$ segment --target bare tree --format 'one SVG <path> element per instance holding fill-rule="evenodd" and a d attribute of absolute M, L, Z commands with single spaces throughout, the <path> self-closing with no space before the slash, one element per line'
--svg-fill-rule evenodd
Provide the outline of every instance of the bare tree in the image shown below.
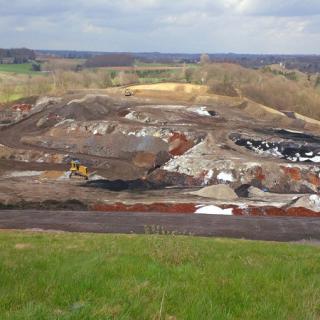
<path fill-rule="evenodd" d="M 121 71 L 116 78 L 116 82 L 120 85 L 127 85 L 137 83 L 139 82 L 139 78 L 136 73 L 127 73 L 123 71 Z"/>
<path fill-rule="evenodd" d="M 200 58 L 200 63 L 201 65 L 205 65 L 210 63 L 210 58 L 208 54 L 202 54 Z"/>
<path fill-rule="evenodd" d="M 96 73 L 96 85 L 100 88 L 105 89 L 103 88 L 111 87 L 112 85 L 112 80 L 110 74 L 105 70 L 98 70 Z"/>

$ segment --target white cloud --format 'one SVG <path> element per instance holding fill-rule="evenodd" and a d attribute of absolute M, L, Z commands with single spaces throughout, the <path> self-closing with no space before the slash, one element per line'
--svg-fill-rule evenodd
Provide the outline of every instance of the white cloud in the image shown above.
<path fill-rule="evenodd" d="M 20 32 L 24 32 L 25 31 L 25 27 L 20 26 L 16 26 L 18 27 L 15 27 L 15 31 Z"/>
<path fill-rule="evenodd" d="M 314 0 L 159 0 L 77 0 L 67 1 L 45 0 L 0 0 L 0 30 L 1 46 L 9 47 L 26 46 L 36 48 L 119 51 L 204 52 L 223 52 L 312 53 L 319 53 L 320 49 L 319 39 L 320 35 L 320 0 Z"/>

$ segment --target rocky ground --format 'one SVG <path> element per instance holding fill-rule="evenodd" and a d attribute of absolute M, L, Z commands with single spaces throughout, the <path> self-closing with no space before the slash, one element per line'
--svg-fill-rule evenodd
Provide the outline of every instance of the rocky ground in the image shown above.
<path fill-rule="evenodd" d="M 162 85 L 133 87 L 134 96 L 124 97 L 122 89 L 76 92 L 60 97 L 40 98 L 27 104 L 11 106 L 0 112 L 0 207 L 5 208 L 33 208 L 126 211 L 200 213 L 206 214 L 320 216 L 320 122 L 287 112 L 279 112 L 246 99 L 225 97 L 209 94 L 205 87 L 173 84 Z M 78 178 L 68 179 L 69 160 L 77 158 L 90 169 L 90 178 L 88 182 Z"/>

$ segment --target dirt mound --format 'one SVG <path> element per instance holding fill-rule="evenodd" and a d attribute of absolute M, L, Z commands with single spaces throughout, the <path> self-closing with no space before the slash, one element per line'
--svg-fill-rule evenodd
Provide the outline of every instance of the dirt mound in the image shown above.
<path fill-rule="evenodd" d="M 230 200 L 230 201 L 238 199 L 238 197 L 236 193 L 229 186 L 225 185 L 221 184 L 223 185 L 216 185 L 210 186 L 203 188 L 198 191 L 190 193 L 190 194 L 195 195 L 202 197 L 214 199 L 219 200 Z"/>
<path fill-rule="evenodd" d="M 130 89 L 134 94 L 135 96 L 140 97 L 151 97 L 154 99 L 159 99 L 163 100 L 165 98 L 167 101 L 172 100 L 187 101 L 191 101 L 195 99 L 200 95 L 206 94 L 208 90 L 207 86 L 179 83 L 160 83 L 156 84 L 141 85 L 131 86 Z"/>
<path fill-rule="evenodd" d="M 110 109 L 115 106 L 114 101 L 107 96 L 99 96 L 89 95 L 82 99 L 70 101 L 66 106 L 61 107 L 58 112 L 59 116 L 68 119 L 73 119 L 78 121 L 99 120 L 105 117 L 110 113 Z"/>
<path fill-rule="evenodd" d="M 262 190 L 258 188 L 251 186 L 248 189 L 248 197 L 251 198 L 262 198 L 262 199 L 267 196 L 268 193 L 266 193 Z"/>
<path fill-rule="evenodd" d="M 88 94 L 83 97 L 78 99 L 66 100 L 67 102 L 61 103 L 57 106 L 49 109 L 51 114 L 55 114 L 58 118 L 63 119 L 72 119 L 78 121 L 85 121 L 102 120 L 107 117 L 114 116 L 119 116 L 119 114 L 126 113 L 127 106 L 128 106 L 126 102 L 119 99 L 114 99 L 108 95 L 96 94 Z"/>
<path fill-rule="evenodd" d="M 318 195 L 307 195 L 298 199 L 291 207 L 292 208 L 305 208 L 316 212 L 320 212 L 320 196 Z"/>
<path fill-rule="evenodd" d="M 295 112 L 293 112 L 293 114 L 295 118 L 303 121 L 309 124 L 313 124 L 317 126 L 320 126 L 320 121 L 315 119 L 313 119 L 309 117 L 307 117 Z"/>
<path fill-rule="evenodd" d="M 208 90 L 207 86 L 195 85 L 191 84 L 169 83 L 157 83 L 159 84 L 139 85 L 130 87 L 131 90 L 136 91 L 164 91 L 179 92 L 183 92 L 189 94 L 205 94 Z"/>
<path fill-rule="evenodd" d="M 144 152 L 139 152 L 134 156 L 133 161 L 134 165 L 141 168 L 149 168 L 153 167 L 154 164 L 156 159 L 156 155 L 152 153 Z"/>

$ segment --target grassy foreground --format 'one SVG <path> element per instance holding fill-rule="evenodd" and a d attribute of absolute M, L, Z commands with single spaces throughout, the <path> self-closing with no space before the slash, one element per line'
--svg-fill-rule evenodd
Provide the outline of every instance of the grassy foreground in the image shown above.
<path fill-rule="evenodd" d="M 150 235 L 145 236 L 25 233 L 21 232 L 1 232 L 0 237 L 0 319 L 172 319 L 320 319 L 320 247 L 291 244 L 282 244 L 215 239 Z"/>

